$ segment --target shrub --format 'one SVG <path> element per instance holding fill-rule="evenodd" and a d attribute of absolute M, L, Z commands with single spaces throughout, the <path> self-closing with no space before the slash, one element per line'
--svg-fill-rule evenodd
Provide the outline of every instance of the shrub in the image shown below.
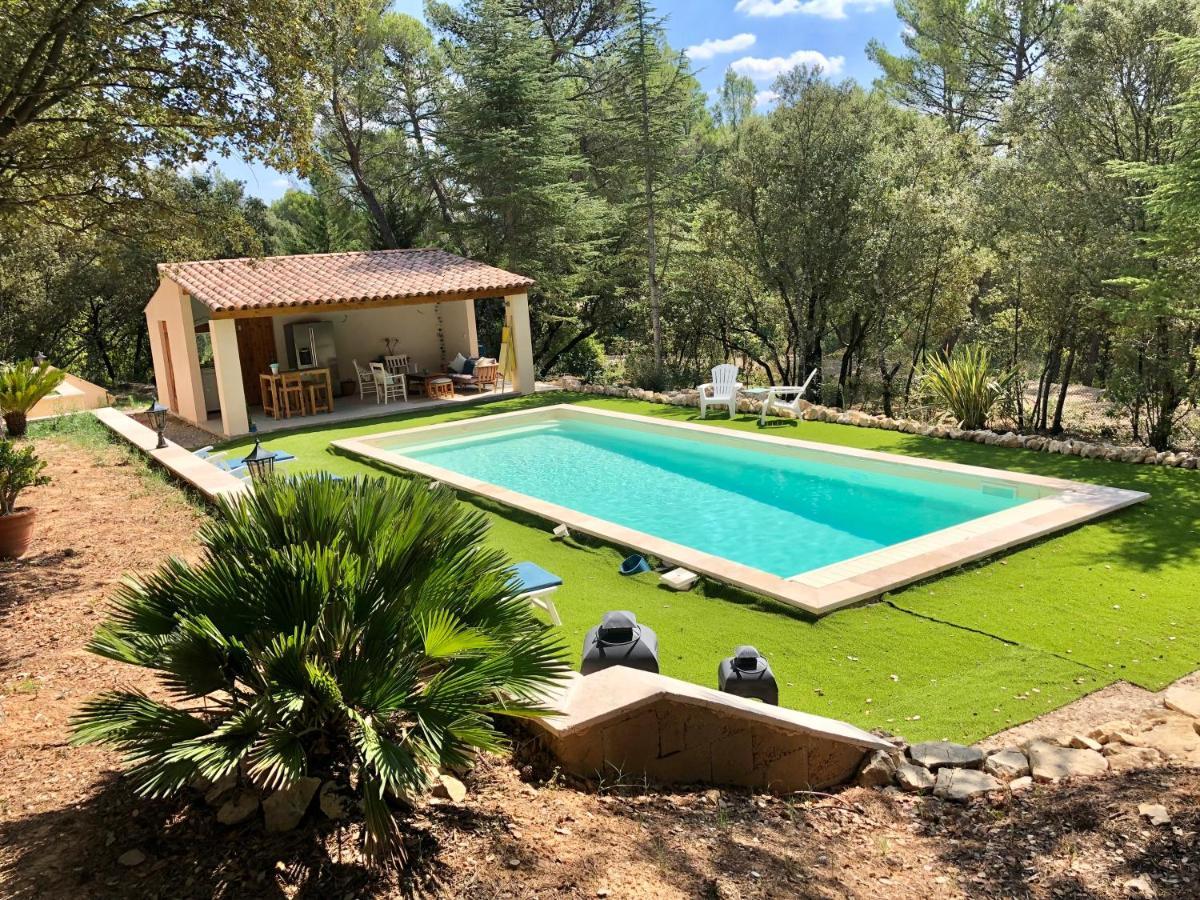
<path fill-rule="evenodd" d="M 554 374 L 564 374 L 573 375 L 587 382 L 593 382 L 603 374 L 606 363 L 606 358 L 603 345 L 594 337 L 589 337 L 578 343 L 568 351 L 563 353 L 555 362 L 553 370 Z"/>
<path fill-rule="evenodd" d="M 25 435 L 27 414 L 37 403 L 60 385 L 66 374 L 60 370 L 45 366 L 40 367 L 30 360 L 26 360 L 0 367 L 0 409 L 10 436 L 19 437 Z"/>
<path fill-rule="evenodd" d="M 997 376 L 993 376 L 990 354 L 986 347 L 968 345 L 947 356 L 930 354 L 924 359 L 921 389 L 931 401 L 953 417 L 961 428 L 973 430 L 985 428 L 991 411 L 1014 376 L 1012 372 Z"/>
<path fill-rule="evenodd" d="M 655 392 L 661 392 L 671 389 L 671 378 L 665 367 L 656 366 L 652 355 L 646 352 L 635 351 L 626 356 L 624 364 L 626 381 L 634 387 Z"/>
<path fill-rule="evenodd" d="M 18 495 L 25 489 L 49 483 L 50 479 L 41 473 L 46 464 L 37 457 L 32 446 L 28 446 L 18 449 L 11 441 L 0 439 L 0 515 L 9 515 L 15 512 Z"/>
<path fill-rule="evenodd" d="M 261 484 L 251 498 L 221 504 L 219 517 L 200 531 L 205 553 L 195 565 L 174 558 L 146 578 L 131 580 L 118 592 L 110 620 L 99 629 L 88 649 L 105 657 L 157 671 L 171 696 L 167 703 L 133 691 L 109 691 L 88 702 L 75 720 L 75 742 L 108 744 L 125 751 L 137 792 L 150 797 L 169 795 L 199 776 L 214 780 L 235 772 L 263 791 L 286 788 L 307 773 L 337 779 L 361 795 L 365 819 L 364 851 L 375 863 L 404 856 L 391 800 L 426 790 L 437 768 L 468 763 L 475 750 L 504 746 L 492 716 L 536 716 L 546 712 L 537 697 L 567 671 L 558 638 L 535 618 L 527 602 L 512 598 L 511 574 L 503 553 L 484 545 L 485 517 L 460 505 L 451 491 L 399 479 L 340 482 L 323 475 Z"/>

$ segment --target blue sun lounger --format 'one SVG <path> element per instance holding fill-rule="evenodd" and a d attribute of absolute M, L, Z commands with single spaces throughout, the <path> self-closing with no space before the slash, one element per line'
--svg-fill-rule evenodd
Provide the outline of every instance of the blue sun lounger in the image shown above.
<path fill-rule="evenodd" d="M 563 580 L 532 562 L 526 561 L 516 564 L 511 568 L 518 583 L 518 597 L 527 600 L 532 606 L 543 611 L 554 625 L 561 626 L 562 621 L 550 596 L 563 584 Z"/>

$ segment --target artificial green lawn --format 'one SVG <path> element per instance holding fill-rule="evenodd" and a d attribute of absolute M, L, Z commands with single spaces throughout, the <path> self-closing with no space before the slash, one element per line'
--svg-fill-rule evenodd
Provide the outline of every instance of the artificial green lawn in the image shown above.
<path fill-rule="evenodd" d="M 753 643 L 769 658 L 779 678 L 783 705 L 898 732 L 913 740 L 942 737 L 970 741 L 1029 719 L 1121 678 L 1155 691 L 1200 665 L 1200 471 L 1094 461 L 824 423 L 781 421 L 768 429 L 775 435 L 1132 488 L 1152 494 L 1149 502 L 1005 555 L 886 595 L 883 601 L 811 620 L 775 603 L 714 584 L 680 595 L 658 587 L 655 575 L 622 578 L 616 571 L 622 551 L 593 541 L 551 542 L 546 523 L 475 500 L 491 521 L 489 537 L 517 560 L 530 559 L 563 577 L 566 585 L 555 594 L 569 647 L 577 654 L 585 631 L 608 609 L 630 609 L 659 633 L 663 673 L 714 686 L 717 662 L 739 643 Z M 565 401 L 676 420 L 695 420 L 696 410 L 592 396 L 545 394 L 432 414 L 414 414 L 266 436 L 265 445 L 297 454 L 288 471 L 320 469 L 344 475 L 388 473 L 331 451 L 333 440 Z M 714 417 L 709 424 L 757 432 L 756 417 Z M 250 449 L 245 441 L 230 446 L 234 453 Z"/>

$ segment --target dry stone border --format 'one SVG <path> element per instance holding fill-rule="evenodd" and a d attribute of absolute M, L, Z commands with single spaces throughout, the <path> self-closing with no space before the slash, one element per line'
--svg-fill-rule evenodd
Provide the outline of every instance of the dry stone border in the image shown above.
<path fill-rule="evenodd" d="M 1087 442 L 1073 439 L 1056 439 L 1044 436 L 992 431 L 988 429 L 966 430 L 942 424 L 934 424 L 870 414 L 860 410 L 844 410 L 801 401 L 801 419 L 895 431 L 931 437 L 966 441 L 1007 448 L 1022 448 L 1034 451 L 1133 464 L 1156 465 L 1193 469 L 1200 465 L 1200 456 L 1186 451 L 1156 451 L 1152 448 Z M 586 383 L 570 376 L 562 376 L 558 382 L 563 389 L 599 395 L 620 397 L 677 406 L 699 407 L 698 392 L 694 389 L 664 392 L 656 392 L 625 386 Z M 738 401 L 739 413 L 761 413 L 762 401 L 741 397 Z M 775 414 L 782 418 L 796 418 L 790 410 L 777 410 Z"/>
<path fill-rule="evenodd" d="M 1172 764 L 1200 767 L 1200 689 L 1173 687 L 1163 694 L 1163 708 L 1146 712 L 1135 720 L 1116 720 L 1103 723 L 1085 733 L 1072 733 L 1036 738 L 1019 747 L 1005 747 L 985 753 L 982 749 L 944 741 L 928 742 L 907 746 L 898 738 L 895 750 L 871 752 L 860 767 L 856 783 L 863 786 L 898 789 L 911 793 L 930 793 L 943 800 L 961 802 L 1002 791 L 1015 793 L 1032 788 L 1035 783 L 1053 783 L 1063 779 L 1086 778 Z"/>

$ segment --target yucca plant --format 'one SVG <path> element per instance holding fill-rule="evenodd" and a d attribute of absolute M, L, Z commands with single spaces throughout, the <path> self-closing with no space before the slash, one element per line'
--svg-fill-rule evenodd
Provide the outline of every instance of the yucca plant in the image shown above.
<path fill-rule="evenodd" d="M 12 437 L 20 437 L 25 434 L 27 426 L 27 414 L 38 402 L 58 387 L 65 378 L 65 372 L 48 366 L 37 366 L 31 359 L 0 366 L 0 413 L 4 418 L 8 433 Z"/>
<path fill-rule="evenodd" d="M 170 795 L 199 776 L 214 780 L 235 772 L 263 791 L 285 788 L 306 774 L 334 777 L 356 790 L 364 804 L 364 853 L 378 863 L 403 856 L 392 800 L 424 791 L 439 767 L 468 763 L 475 750 L 504 747 L 493 716 L 538 716 L 547 712 L 538 696 L 567 672 L 560 640 L 513 593 L 512 576 L 504 554 L 483 544 L 486 521 L 481 513 L 465 511 L 448 489 L 395 479 L 337 481 L 325 475 L 260 484 L 251 498 L 222 504 L 217 519 L 202 529 L 203 556 L 195 565 L 173 558 L 148 577 L 129 579 L 116 595 L 112 616 L 98 631 L 88 648 L 101 656 L 155 670 L 171 695 L 168 703 L 131 691 L 108 691 L 87 703 L 75 720 L 75 743 L 103 743 L 125 751 L 137 792 L 152 797 Z"/>
<path fill-rule="evenodd" d="M 954 418 L 960 428 L 972 430 L 983 429 L 993 408 L 1015 376 L 1013 372 L 994 376 L 989 352 L 985 346 L 969 345 L 956 350 L 950 355 L 930 354 L 925 357 L 921 379 L 922 390 L 931 401 Z"/>

